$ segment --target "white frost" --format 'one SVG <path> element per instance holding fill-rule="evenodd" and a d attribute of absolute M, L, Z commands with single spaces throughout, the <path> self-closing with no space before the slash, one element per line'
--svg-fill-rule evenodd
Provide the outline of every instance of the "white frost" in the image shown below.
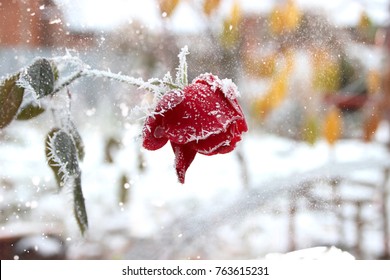
<path fill-rule="evenodd" d="M 240 94 L 237 87 L 234 82 L 230 79 L 224 78 L 226 79 L 220 79 L 216 76 L 210 73 L 205 73 L 200 75 L 192 81 L 195 83 L 200 80 L 206 81 L 209 86 L 210 86 L 211 90 L 215 92 L 218 88 L 219 89 L 224 93 L 225 97 L 232 100 L 235 99 L 240 96 Z"/>
<path fill-rule="evenodd" d="M 226 78 L 221 81 L 221 88 L 226 98 L 227 97 L 229 99 L 235 99 L 240 96 L 240 94 L 237 87 L 234 82 L 230 79 L 229 79 Z"/>

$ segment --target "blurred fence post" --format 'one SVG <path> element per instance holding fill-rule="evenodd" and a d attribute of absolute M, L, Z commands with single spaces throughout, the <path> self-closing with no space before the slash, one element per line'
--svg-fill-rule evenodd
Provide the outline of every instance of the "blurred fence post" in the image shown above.
<path fill-rule="evenodd" d="M 388 185 L 390 174 L 390 169 L 386 168 L 385 170 L 384 168 L 384 178 L 382 186 L 382 191 L 381 189 L 382 194 L 381 199 L 382 197 L 381 206 L 381 210 L 383 225 L 382 223 L 383 229 L 383 247 L 384 251 L 383 254 L 383 258 L 387 258 L 386 259 L 390 258 L 390 253 L 389 242 L 390 238 L 389 225 L 389 213 L 388 198 L 389 200 L 388 193 Z"/>
<path fill-rule="evenodd" d="M 343 224 L 344 224 L 343 209 L 343 202 L 340 195 L 339 189 L 340 179 L 333 179 L 330 181 L 330 185 L 332 190 L 332 200 L 337 223 L 336 228 L 337 226 L 338 243 L 341 244 L 345 241 L 345 234 Z"/>
<path fill-rule="evenodd" d="M 356 236 L 355 251 L 355 255 L 357 259 L 362 259 L 362 250 L 361 246 L 363 239 L 363 225 L 364 223 L 362 219 L 362 210 L 363 202 L 358 200 L 353 202 L 356 208 L 355 225 L 356 223 Z"/>
<path fill-rule="evenodd" d="M 240 171 L 241 179 L 242 183 L 244 188 L 247 189 L 249 188 L 249 177 L 248 166 L 245 158 L 242 149 L 238 148 L 236 154 L 238 159 Z"/>
<path fill-rule="evenodd" d="M 288 251 L 295 251 L 296 249 L 296 231 L 295 220 L 297 208 L 296 204 L 296 200 L 293 193 L 290 193 L 289 198 L 288 220 Z"/>

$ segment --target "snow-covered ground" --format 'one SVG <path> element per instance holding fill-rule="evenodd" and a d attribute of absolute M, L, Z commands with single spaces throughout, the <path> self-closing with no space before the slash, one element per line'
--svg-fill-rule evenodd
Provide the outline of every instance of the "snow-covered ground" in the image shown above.
<path fill-rule="evenodd" d="M 388 149 L 380 142 L 366 143 L 355 140 L 341 140 L 332 148 L 322 141 L 312 146 L 302 142 L 296 142 L 254 130 L 244 136 L 238 148 L 244 158 L 244 168 L 238 159 L 237 152 L 209 157 L 198 155 L 188 171 L 185 185 L 178 184 L 173 165 L 174 156 L 169 145 L 153 152 L 140 149 L 140 127 L 136 125 L 129 126 L 119 137 L 123 144 L 112 152 L 114 164 L 104 162 L 104 141 L 107 137 L 98 121 L 80 126 L 80 132 L 86 145 L 86 156 L 82 166 L 83 189 L 89 218 L 89 229 L 84 238 L 80 235 L 73 214 L 70 189 L 58 193 L 53 175 L 47 166 L 44 151 L 44 141 L 47 130 L 43 125 L 36 126 L 34 122 L 14 122 L 2 132 L 0 146 L 0 208 L 1 214 L 0 237 L 26 232 L 41 235 L 43 240 L 47 233 L 54 233 L 64 240 L 68 258 L 200 258 L 204 259 L 263 258 L 270 253 L 279 253 L 316 246 L 336 246 L 360 258 L 379 258 L 383 253 L 382 187 L 386 168 L 390 166 Z M 124 173 L 128 178 L 128 201 L 120 201 L 121 187 L 120 178 Z M 361 206 L 361 213 L 357 212 L 357 206 Z M 241 175 L 247 172 L 247 179 Z"/>

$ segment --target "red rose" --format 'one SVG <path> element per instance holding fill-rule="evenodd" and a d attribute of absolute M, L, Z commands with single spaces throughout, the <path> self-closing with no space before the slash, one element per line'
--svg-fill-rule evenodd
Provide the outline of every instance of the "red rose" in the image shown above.
<path fill-rule="evenodd" d="M 180 90 L 173 90 L 164 94 L 157 104 L 153 113 L 147 117 L 143 129 L 143 146 L 149 150 L 156 150 L 164 146 L 169 139 L 175 155 L 175 165 L 178 178 L 181 183 L 184 183 L 186 171 L 195 157 L 196 153 L 200 153 L 206 155 L 211 155 L 228 153 L 234 149 L 237 142 L 241 140 L 241 134 L 248 130 L 244 115 L 236 99 L 238 92 L 236 85 L 229 79 L 221 80 L 216 76 L 207 73 L 199 76 L 189 85 Z"/>

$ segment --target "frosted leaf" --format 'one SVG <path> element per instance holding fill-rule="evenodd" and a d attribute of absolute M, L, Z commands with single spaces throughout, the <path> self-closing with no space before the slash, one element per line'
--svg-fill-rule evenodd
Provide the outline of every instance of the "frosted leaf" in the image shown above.
<path fill-rule="evenodd" d="M 46 155 L 48 159 L 48 163 L 54 172 L 60 188 L 65 187 L 72 189 L 74 205 L 74 214 L 81 232 L 84 233 L 88 226 L 87 212 L 86 212 L 84 199 L 81 186 L 81 171 L 79 167 L 79 153 L 74 139 L 78 134 L 73 135 L 63 129 L 54 129 L 48 134 L 46 144 Z"/>
<path fill-rule="evenodd" d="M 17 85 L 25 89 L 25 91 L 31 93 L 33 97 L 37 99 L 41 98 L 52 93 L 54 89 L 54 73 L 51 64 L 47 59 L 43 58 L 37 58 L 35 62 L 24 70 L 21 74 L 18 81 L 17 80 Z"/>
<path fill-rule="evenodd" d="M 46 155 L 48 159 L 48 164 L 53 170 L 56 174 L 57 178 L 60 188 L 69 182 L 72 175 L 76 175 L 81 173 L 78 162 L 78 158 L 76 145 L 71 135 L 63 130 L 58 129 L 54 129 L 48 134 L 46 144 Z"/>
<path fill-rule="evenodd" d="M 72 178 L 74 187 L 73 187 L 74 209 L 74 214 L 79 227 L 82 234 L 87 230 L 88 226 L 88 219 L 85 204 L 85 200 L 82 192 L 81 183 L 81 176 L 79 175 Z"/>
<path fill-rule="evenodd" d="M 68 122 L 68 126 L 69 132 L 70 133 L 75 144 L 78 156 L 78 159 L 82 161 L 84 158 L 85 154 L 85 150 L 83 141 L 73 121 L 69 120 Z"/>
<path fill-rule="evenodd" d="M 164 75 L 163 80 L 163 82 L 166 84 L 173 84 L 173 80 L 171 75 L 170 72 L 168 72 Z"/>
<path fill-rule="evenodd" d="M 182 87 L 182 88 L 188 84 L 187 67 L 186 57 L 189 53 L 188 48 L 188 46 L 184 46 L 178 56 L 179 58 L 179 65 L 177 69 L 176 80 L 176 84 Z"/>

